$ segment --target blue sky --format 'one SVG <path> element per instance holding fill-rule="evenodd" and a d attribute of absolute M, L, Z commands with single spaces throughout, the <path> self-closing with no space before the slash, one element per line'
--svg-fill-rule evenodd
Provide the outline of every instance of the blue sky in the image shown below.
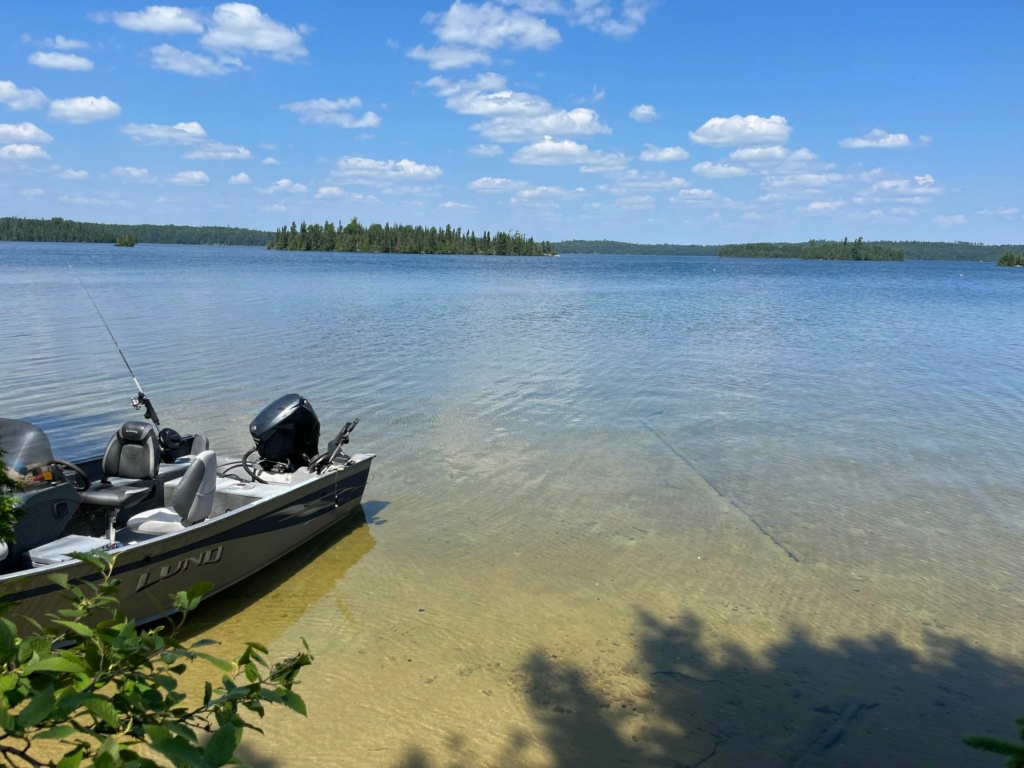
<path fill-rule="evenodd" d="M 711 243 L 851 236 L 855 238 L 1024 242 L 1024 58 L 1019 54 L 1024 8 L 1020 0 L 992 0 L 969 8 L 960 2 L 684 2 L 680 0 L 491 0 L 487 2 L 274 2 L 176 6 L 50 0 L 4 3 L 0 48 L 0 214 L 98 221 L 236 225 L 272 229 L 295 219 L 445 224 L 478 230 L 517 229 L 541 239 L 605 238 L 639 242 Z"/>

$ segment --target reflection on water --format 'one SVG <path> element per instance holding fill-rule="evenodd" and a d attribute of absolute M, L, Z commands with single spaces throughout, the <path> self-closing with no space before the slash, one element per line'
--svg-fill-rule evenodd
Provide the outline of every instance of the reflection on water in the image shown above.
<path fill-rule="evenodd" d="M 352 448 L 378 453 L 364 499 L 367 522 L 312 546 L 202 608 L 192 627 L 231 646 L 257 638 L 286 654 L 305 637 L 317 658 L 302 687 L 310 719 L 274 713 L 250 753 L 282 765 L 754 765 L 991 765 L 959 742 L 967 732 L 1008 732 L 1021 707 L 1024 484 L 1017 457 L 1024 455 L 1024 273 L 987 264 L 776 262 L 690 258 L 588 257 L 483 259 L 263 252 L 257 249 L 138 246 L 128 258 L 104 246 L 1 245 L 5 303 L 0 308 L 0 412 L 43 422 L 62 458 L 97 452 L 129 410 L 130 382 L 92 309 L 62 265 L 72 257 L 167 426 L 208 434 L 218 452 L 242 452 L 249 419 L 281 393 L 298 390 L 314 403 L 328 435 L 353 416 L 362 417 Z"/>

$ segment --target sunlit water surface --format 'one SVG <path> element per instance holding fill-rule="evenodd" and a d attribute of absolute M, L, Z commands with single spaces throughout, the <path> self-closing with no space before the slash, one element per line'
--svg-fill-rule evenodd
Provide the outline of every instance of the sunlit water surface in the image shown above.
<path fill-rule="evenodd" d="M 358 415 L 353 449 L 378 454 L 364 500 L 366 519 L 295 555 L 199 611 L 191 631 L 223 640 L 228 655 L 245 639 L 262 639 L 280 656 L 307 640 L 317 656 L 301 685 L 310 717 L 273 712 L 245 754 L 258 765 L 448 766 L 453 765 L 993 765 L 959 743 L 967 732 L 1012 733 L 1012 718 L 1024 714 L 1024 472 L 1024 272 L 982 263 L 843 263 L 655 257 L 567 256 L 551 259 L 277 253 L 254 248 L 0 244 L 0 413 L 44 426 L 60 457 L 96 454 L 130 410 L 131 382 L 98 316 L 65 265 L 73 261 L 166 425 L 205 433 L 223 454 L 247 449 L 247 423 L 268 401 L 293 390 L 311 399 L 328 434 Z"/>

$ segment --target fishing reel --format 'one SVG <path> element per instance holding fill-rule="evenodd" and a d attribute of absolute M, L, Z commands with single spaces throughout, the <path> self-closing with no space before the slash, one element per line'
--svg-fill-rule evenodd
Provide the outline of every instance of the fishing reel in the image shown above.
<path fill-rule="evenodd" d="M 159 427 L 160 421 L 152 404 L 149 398 L 140 390 L 136 397 L 132 398 L 131 403 L 134 410 L 138 411 L 143 406 L 145 406 L 145 413 L 144 417 L 152 422 Z"/>

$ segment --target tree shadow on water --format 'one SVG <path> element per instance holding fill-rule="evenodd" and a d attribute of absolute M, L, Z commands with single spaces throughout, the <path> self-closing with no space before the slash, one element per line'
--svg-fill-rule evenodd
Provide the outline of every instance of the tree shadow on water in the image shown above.
<path fill-rule="evenodd" d="M 533 652 L 511 680 L 538 724 L 531 738 L 513 737 L 503 754 L 486 765 L 530 765 L 526 750 L 531 742 L 549 756 L 545 764 L 557 766 L 720 766 L 1001 766 L 1000 757 L 972 750 L 961 742 L 966 734 L 987 733 L 1013 740 L 1013 718 L 1024 715 L 1024 667 L 998 658 L 964 640 L 934 635 L 925 636 L 923 649 L 908 648 L 887 634 L 822 646 L 797 629 L 756 656 L 739 647 L 712 644 L 708 628 L 690 615 L 668 622 L 641 613 L 637 632 L 618 643 L 605 644 L 587 669 L 540 651 Z M 432 764 L 421 751 L 410 751 L 400 764 L 404 768 L 427 768 Z"/>

